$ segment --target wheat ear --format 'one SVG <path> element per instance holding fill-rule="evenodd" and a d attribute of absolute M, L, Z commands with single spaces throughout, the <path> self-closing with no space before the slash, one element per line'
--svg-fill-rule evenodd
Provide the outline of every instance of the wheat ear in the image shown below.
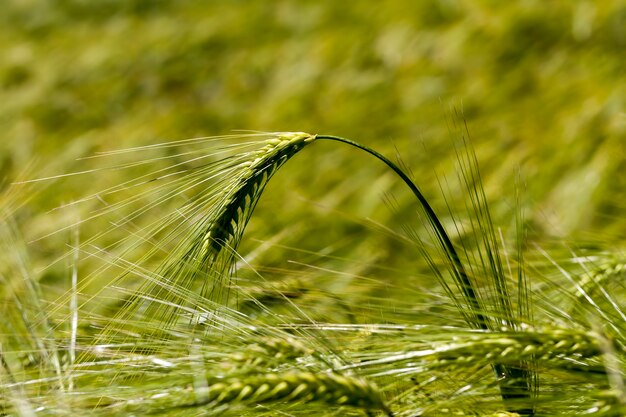
<path fill-rule="evenodd" d="M 220 382 L 209 386 L 207 396 L 204 402 L 217 404 L 238 402 L 259 403 L 279 401 L 296 402 L 323 402 L 331 405 L 346 406 L 352 406 L 365 409 L 388 410 L 378 389 L 373 385 L 363 379 L 335 374 L 317 374 L 305 372 L 292 372 L 283 374 L 269 374 L 248 379 L 228 381 L 224 383 Z"/>
<path fill-rule="evenodd" d="M 440 349 L 431 349 L 433 359 L 429 361 L 429 367 L 450 366 L 474 366 L 478 364 L 496 361 L 500 363 L 511 363 L 515 364 L 521 361 L 533 361 L 539 364 L 549 364 L 553 368 L 569 369 L 575 367 L 573 363 L 585 370 L 584 360 L 596 357 L 602 354 L 596 334 L 584 332 L 576 332 L 571 329 L 550 329 L 542 332 L 524 332 L 517 334 L 474 337 L 470 340 L 451 344 L 447 344 Z"/>
<path fill-rule="evenodd" d="M 506 364 L 532 360 L 538 364 L 545 364 L 555 368 L 574 369 L 574 364 L 582 369 L 592 367 L 587 365 L 584 361 L 600 356 L 602 352 L 597 333 L 569 328 L 545 328 L 545 329 L 495 333 L 489 332 L 466 335 L 459 337 L 455 336 L 452 340 L 436 341 L 422 345 L 417 349 L 398 353 L 348 366 L 350 368 L 369 369 L 374 370 L 378 367 L 393 364 L 402 370 L 407 362 L 414 363 L 420 361 L 424 365 L 415 369 L 466 366 L 482 366 L 495 362 Z"/>
<path fill-rule="evenodd" d="M 263 338 L 247 346 L 243 351 L 235 353 L 229 357 L 226 366 L 239 369 L 247 369 L 254 368 L 259 369 L 263 368 L 267 370 L 271 366 L 276 366 L 298 358 L 312 355 L 314 352 L 292 337 L 280 338 L 273 337 L 271 338 Z"/>
<path fill-rule="evenodd" d="M 151 311 L 142 307 L 143 301 L 133 306 L 138 310 L 142 309 L 168 325 L 175 322 L 180 313 L 180 306 L 186 305 L 184 291 L 198 291 L 203 296 L 220 305 L 227 304 L 229 300 L 229 291 L 228 282 L 236 251 L 246 226 L 266 185 L 273 174 L 292 157 L 308 144 L 316 138 L 312 135 L 299 132 L 274 133 L 262 143 L 259 149 L 223 159 L 215 166 L 228 173 L 217 184 L 222 187 L 219 192 L 203 200 L 193 209 L 206 208 L 207 212 L 198 224 L 193 224 L 189 244 L 185 242 L 180 245 L 181 250 L 166 261 L 159 274 L 166 279 L 156 281 L 145 293 L 150 293 L 151 299 L 161 301 L 162 303 L 149 302 Z M 210 169 L 206 175 L 218 177 L 219 171 Z"/>
<path fill-rule="evenodd" d="M 605 284 L 613 280 L 619 280 L 626 276 L 626 260 L 622 259 L 612 259 L 598 266 L 587 273 L 580 282 L 579 285 L 581 290 L 577 295 L 577 302 L 580 303 L 585 301 L 590 296 L 593 300 L 593 295 L 598 291 L 602 289 Z"/>
<path fill-rule="evenodd" d="M 209 383 L 206 387 L 198 389 L 189 388 L 156 393 L 150 397 L 131 401 L 112 407 L 117 408 L 121 405 L 125 412 L 136 410 L 161 410 L 175 408 L 186 408 L 206 406 L 210 408 L 217 408 L 225 406 L 263 404 L 278 402 L 300 403 L 307 402 L 320 402 L 334 406 L 349 406 L 367 410 L 379 410 L 385 412 L 387 416 L 393 416 L 377 387 L 364 379 L 330 373 L 289 372 L 265 374 L 248 377 L 227 379 L 219 382 Z"/>
<path fill-rule="evenodd" d="M 242 232 L 265 186 L 271 177 L 280 167 L 309 143 L 314 140 L 315 136 L 303 132 L 293 133 L 280 133 L 275 137 L 265 141 L 265 146 L 251 154 L 249 159 L 240 164 L 241 171 L 236 181 L 224 191 L 224 198 L 221 202 L 213 221 L 209 225 L 203 240 L 203 257 L 209 257 L 217 255 L 231 239 L 235 237 L 237 231 Z"/>

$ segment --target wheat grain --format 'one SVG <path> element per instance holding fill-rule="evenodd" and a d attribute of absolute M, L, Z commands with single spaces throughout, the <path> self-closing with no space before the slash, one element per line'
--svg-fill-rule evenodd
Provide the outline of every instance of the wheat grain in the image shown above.
<path fill-rule="evenodd" d="M 219 253 L 229 240 L 236 235 L 236 231 L 242 229 L 269 179 L 280 167 L 309 143 L 315 139 L 314 135 L 300 132 L 296 133 L 290 132 L 277 134 L 274 138 L 265 141 L 265 146 L 249 155 L 249 159 L 240 164 L 241 171 L 237 179 L 229 188 L 224 191 L 224 197 L 203 239 L 203 256 L 210 256 Z"/>

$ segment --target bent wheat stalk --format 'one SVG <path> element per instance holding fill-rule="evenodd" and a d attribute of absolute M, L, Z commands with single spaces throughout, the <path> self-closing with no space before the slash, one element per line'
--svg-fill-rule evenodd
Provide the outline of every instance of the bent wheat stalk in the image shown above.
<path fill-rule="evenodd" d="M 436 238 L 449 263 L 453 276 L 469 309 L 461 312 L 470 326 L 486 331 L 492 326 L 481 305 L 480 299 L 449 236 L 432 207 L 416 185 L 400 167 L 375 150 L 348 139 L 329 135 L 316 135 L 300 132 L 276 133 L 265 141 L 265 146 L 256 151 L 244 154 L 237 164 L 231 166 L 233 173 L 237 173 L 233 179 L 227 183 L 217 204 L 211 208 L 211 214 L 185 254 L 166 269 L 164 275 L 176 282 L 202 281 L 212 286 L 209 295 L 213 302 L 228 303 L 229 286 L 224 283 L 224 277 L 229 278 L 234 262 L 234 254 L 243 235 L 246 226 L 269 180 L 278 169 L 307 145 L 317 140 L 325 140 L 343 143 L 366 152 L 381 161 L 396 173 L 409 188 L 421 205 L 435 233 Z M 528 374 L 524 370 L 493 363 L 493 367 L 501 386 L 503 400 L 529 398 Z M 532 410 L 513 410 L 526 415 L 533 415 Z M 455 295 L 444 285 L 449 295 L 455 300 Z M 512 381 L 517 381 L 513 391 L 509 388 Z"/>
<path fill-rule="evenodd" d="M 296 133 L 278 133 L 275 138 L 267 140 L 265 146 L 250 155 L 250 160 L 241 163 L 242 171 L 235 182 L 224 191 L 224 197 L 202 240 L 201 258 L 211 263 L 217 256 L 230 243 L 230 249 L 236 249 L 238 242 L 267 182 L 280 167 L 308 144 L 316 140 L 326 140 L 340 142 L 361 150 L 380 160 L 397 174 L 409 188 L 422 206 L 453 269 L 453 274 L 459 283 L 465 299 L 469 306 L 474 318 L 469 320 L 469 324 L 484 330 L 488 329 L 488 320 L 482 312 L 478 296 L 474 287 L 468 276 L 457 252 L 450 238 L 433 209 L 419 189 L 403 170 L 382 154 L 368 147 L 348 139 L 329 135 L 315 135 L 300 132 Z"/>

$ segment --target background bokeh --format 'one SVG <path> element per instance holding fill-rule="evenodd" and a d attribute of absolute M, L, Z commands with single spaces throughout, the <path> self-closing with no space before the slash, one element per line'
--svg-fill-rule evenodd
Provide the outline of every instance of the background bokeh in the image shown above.
<path fill-rule="evenodd" d="M 443 217 L 451 210 L 462 222 L 466 201 L 454 184 L 448 185 L 441 178 L 455 179 L 456 147 L 467 124 L 497 228 L 511 229 L 516 212 L 523 211 L 529 236 L 538 241 L 576 242 L 577 247 L 620 248 L 626 232 L 625 84 L 626 8 L 625 1 L 514 1 L 510 2 L 438 0 L 380 2 L 362 1 L 222 1 L 202 2 L 183 0 L 3 0 L 0 15 L 0 170 L 4 216 L 12 218 L 27 243 L 33 268 L 52 284 L 66 274 L 67 265 L 54 264 L 72 238 L 65 226 L 87 218 L 103 200 L 58 211 L 50 209 L 96 193 L 140 173 L 111 170 L 28 184 L 15 182 L 98 168 L 100 159 L 80 159 L 98 152 L 202 136 L 229 134 L 237 130 L 270 131 L 300 131 L 341 135 L 366 143 L 391 156 L 397 152 Z M 297 157 L 271 182 L 252 222 L 244 248 L 256 248 L 262 240 L 293 250 L 267 252 L 264 265 L 292 260 L 310 262 L 306 252 L 356 259 L 390 267 L 378 276 L 395 274 L 414 257 L 408 249 L 398 250 L 397 238 L 378 231 L 378 237 L 371 237 L 374 222 L 398 231 L 414 211 L 411 198 L 382 167 L 351 150 L 320 143 Z M 107 224 L 81 224 L 80 233 L 86 240 Z M 125 237 L 130 231 L 119 228 L 108 235 L 109 243 Z M 383 202 L 385 194 L 396 202 L 392 211 Z M 139 152 L 131 155 L 136 160 L 156 157 Z M 34 240 L 60 229 L 51 239 Z"/>

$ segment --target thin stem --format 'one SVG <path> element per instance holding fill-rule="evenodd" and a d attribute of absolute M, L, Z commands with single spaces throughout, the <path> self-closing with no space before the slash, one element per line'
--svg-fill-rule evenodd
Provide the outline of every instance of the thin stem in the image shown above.
<path fill-rule="evenodd" d="M 455 274 L 460 282 L 465 298 L 470 304 L 472 311 L 476 318 L 476 325 L 481 329 L 488 330 L 487 319 L 484 314 L 480 311 L 480 307 L 475 289 L 468 276 L 458 254 L 442 224 L 432 208 L 424 196 L 415 184 L 400 167 L 383 155 L 376 151 L 368 147 L 345 138 L 329 135 L 317 135 L 316 140 L 329 140 L 344 143 L 362 150 L 372 155 L 384 163 L 396 173 L 405 183 L 410 189 L 422 206 L 428 218 L 435 230 L 440 243 L 443 245 L 445 254 L 451 262 L 453 266 Z"/>
<path fill-rule="evenodd" d="M 460 282 L 464 297 L 470 306 L 471 312 L 475 318 L 475 322 L 469 324 L 474 325 L 483 330 L 489 330 L 487 317 L 482 313 L 477 293 L 467 274 L 458 254 L 452 242 L 436 214 L 424 196 L 415 184 L 400 167 L 383 155 L 376 151 L 363 145 L 345 138 L 328 135 L 317 135 L 316 140 L 329 140 L 343 143 L 362 150 L 377 158 L 390 168 L 405 182 L 422 206 L 431 224 L 435 230 L 437 237 L 453 267 L 453 272 L 456 278 Z M 521 368 L 510 367 L 494 362 L 493 368 L 499 383 L 503 400 L 512 401 L 528 398 L 527 372 Z M 521 415 L 534 415 L 533 407 L 521 408 L 514 406 L 512 410 Z"/>

